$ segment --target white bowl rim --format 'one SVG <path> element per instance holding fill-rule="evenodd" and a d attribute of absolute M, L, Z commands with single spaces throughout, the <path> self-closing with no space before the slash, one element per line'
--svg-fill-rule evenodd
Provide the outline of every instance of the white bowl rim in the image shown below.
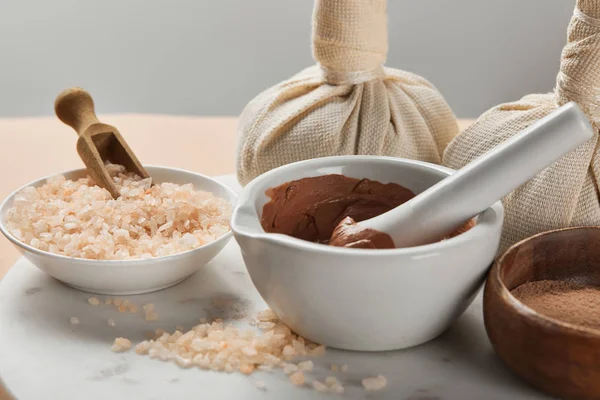
<path fill-rule="evenodd" d="M 22 242 L 12 235 L 5 226 L 4 215 L 0 215 L 0 232 L 10 241 L 15 245 L 27 251 L 43 257 L 48 257 L 66 261 L 75 261 L 82 264 L 93 264 L 95 268 L 99 265 L 110 267 L 126 268 L 150 263 L 168 261 L 173 261 L 186 256 L 194 252 L 213 246 L 222 241 L 229 240 L 233 233 L 231 227 L 228 232 L 214 240 L 199 247 L 170 255 L 141 259 L 105 260 L 99 260 L 67 256 L 40 250 Z M 144 168 L 167 170 L 195 175 L 217 184 L 227 191 L 231 196 L 230 204 L 234 207 L 238 194 L 230 187 L 222 183 L 211 177 L 195 172 L 183 169 L 165 166 L 144 164 Z M 0 204 L 0 210 L 3 210 L 8 202 L 14 198 L 16 194 L 26 187 L 38 185 L 50 178 L 59 175 L 75 174 L 85 172 L 87 168 L 79 168 L 56 173 L 37 179 L 26 184 L 11 192 Z M 129 265 L 123 265 L 125 263 Z"/>
<path fill-rule="evenodd" d="M 395 163 L 418 165 L 444 173 L 451 174 L 454 170 L 443 166 L 426 162 L 396 157 L 361 155 L 347 155 L 345 156 L 330 156 L 310 159 L 287 164 L 264 173 L 248 183 L 238 195 L 237 202 L 233 210 L 230 225 L 233 232 L 240 235 L 262 240 L 269 240 L 285 247 L 329 254 L 348 255 L 358 256 L 362 255 L 370 257 L 377 256 L 381 257 L 394 256 L 425 256 L 452 247 L 459 246 L 482 236 L 489 236 L 498 224 L 502 227 L 504 216 L 504 209 L 501 201 L 496 202 L 478 216 L 479 220 L 474 227 L 459 235 L 445 240 L 423 245 L 404 248 L 386 249 L 367 249 L 349 248 L 330 246 L 303 240 L 286 235 L 263 232 L 259 234 L 241 232 L 236 225 L 236 215 L 243 202 L 250 200 L 250 195 L 258 184 L 283 170 L 305 166 L 317 166 L 321 164 L 361 161 L 389 161 Z"/>

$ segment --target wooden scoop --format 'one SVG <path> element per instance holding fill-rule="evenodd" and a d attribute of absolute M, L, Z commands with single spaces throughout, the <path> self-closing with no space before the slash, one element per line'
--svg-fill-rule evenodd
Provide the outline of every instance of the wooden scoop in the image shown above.
<path fill-rule="evenodd" d="M 93 100 L 89 93 L 80 88 L 70 88 L 59 94 L 55 101 L 55 113 L 62 122 L 70 126 L 78 133 L 77 150 L 89 173 L 99 186 L 108 190 L 115 199 L 119 197 L 120 193 L 113 180 L 105 168 L 105 161 L 109 161 L 114 164 L 119 164 L 124 166 L 128 172 L 132 172 L 143 178 L 149 178 L 150 176 L 115 127 L 100 122 L 95 114 Z"/>
<path fill-rule="evenodd" d="M 353 232 L 359 229 L 369 229 L 389 234 L 397 248 L 415 246 L 434 242 L 452 233 L 467 221 L 484 211 L 494 203 L 532 178 L 548 166 L 593 137 L 594 131 L 586 116 L 575 103 L 571 102 L 563 106 L 454 173 L 407 202 L 379 216 L 363 221 L 352 227 Z M 564 182 L 565 186 L 576 182 Z"/>

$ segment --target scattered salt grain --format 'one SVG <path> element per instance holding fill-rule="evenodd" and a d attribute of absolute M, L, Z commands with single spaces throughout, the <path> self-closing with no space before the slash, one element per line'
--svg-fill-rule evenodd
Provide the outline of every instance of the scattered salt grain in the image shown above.
<path fill-rule="evenodd" d="M 343 394 L 344 392 L 344 386 L 339 383 L 337 383 L 329 387 L 329 391 L 336 394 Z"/>
<path fill-rule="evenodd" d="M 259 329 L 266 331 L 274 328 L 275 324 L 272 322 L 259 322 L 257 325 Z"/>
<path fill-rule="evenodd" d="M 294 384 L 294 385 L 299 386 L 303 385 L 305 383 L 305 379 L 304 375 L 302 371 L 299 371 L 289 376 L 290 381 Z"/>
<path fill-rule="evenodd" d="M 286 345 L 283 350 L 283 355 L 288 357 L 292 357 L 296 355 L 296 352 L 292 346 L 288 345 Z"/>
<path fill-rule="evenodd" d="M 158 319 L 158 315 L 153 311 L 147 311 L 145 315 L 145 320 L 149 322 L 152 321 L 157 321 Z"/>
<path fill-rule="evenodd" d="M 245 373 L 243 374 L 249 375 L 253 373 L 255 369 L 255 368 L 254 364 L 246 364 L 239 367 L 240 372 Z"/>
<path fill-rule="evenodd" d="M 215 240 L 229 231 L 230 204 L 226 200 L 215 197 L 211 192 L 195 190 L 192 184 L 179 185 L 171 183 L 159 183 L 152 186 L 151 179 L 144 179 L 132 173 L 127 173 L 122 165 L 107 164 L 106 166 L 121 194 L 118 199 L 113 199 L 108 191 L 97 186 L 92 178 L 88 177 L 72 181 L 61 175 L 51 177 L 40 188 L 26 187 L 16 195 L 13 205 L 6 213 L 6 227 L 17 239 L 41 250 L 77 258 L 110 260 L 135 259 L 164 256 L 189 250 Z"/>
<path fill-rule="evenodd" d="M 72 317 L 70 318 L 70 322 L 72 325 L 76 325 L 80 323 L 79 319 L 76 317 Z"/>
<path fill-rule="evenodd" d="M 312 385 L 315 390 L 319 392 L 328 392 L 328 390 L 329 388 L 323 383 L 317 380 L 316 380 L 312 382 Z"/>
<path fill-rule="evenodd" d="M 154 321 L 158 320 L 158 316 L 154 310 L 154 305 L 153 303 L 149 303 L 142 306 L 142 307 L 145 313 L 145 320 L 148 321 Z"/>
<path fill-rule="evenodd" d="M 290 375 L 293 373 L 297 372 L 299 369 L 297 365 L 288 363 L 285 363 L 283 366 L 284 373 L 288 375 Z"/>
<path fill-rule="evenodd" d="M 108 325 L 112 327 L 114 327 L 116 325 L 115 321 L 111 318 L 109 318 L 108 321 Z"/>
<path fill-rule="evenodd" d="M 184 357 L 180 355 L 175 355 L 175 360 L 176 364 L 183 368 L 189 368 L 193 366 L 192 360 L 188 358 Z M 231 371 L 228 370 L 226 365 L 226 371 L 229 372 L 233 372 L 233 368 Z"/>
<path fill-rule="evenodd" d="M 308 361 L 304 361 L 297 364 L 298 369 L 302 371 L 309 372 L 313 370 L 314 366 L 313 362 L 310 360 L 306 360 Z"/>
<path fill-rule="evenodd" d="M 266 385 L 264 381 L 260 381 L 260 380 L 255 382 L 255 387 L 261 390 L 266 390 Z"/>
<path fill-rule="evenodd" d="M 384 376 L 380 375 L 379 376 L 366 378 L 362 380 L 362 384 L 363 386 L 366 391 L 378 391 L 382 389 L 387 386 L 387 380 Z"/>
<path fill-rule="evenodd" d="M 268 309 L 258 313 L 257 318 L 258 322 L 266 322 L 277 321 L 278 319 L 277 317 L 272 310 Z"/>
<path fill-rule="evenodd" d="M 291 381 L 301 386 L 304 382 L 304 371 L 309 371 L 313 369 L 313 363 L 309 360 L 301 362 L 297 365 L 283 361 L 292 358 L 285 353 L 294 352 L 294 344 L 305 346 L 312 351 L 316 349 L 318 353 L 324 352 L 324 347 L 306 341 L 292 332 L 289 328 L 276 319 L 272 330 L 264 331 L 253 329 L 242 330 L 233 325 L 225 325 L 222 319 L 217 318 L 211 322 L 202 323 L 193 327 L 188 331 L 177 330 L 171 334 L 159 329 L 154 336 L 139 344 L 135 351 L 139 354 L 148 354 L 151 358 L 174 361 L 181 366 L 196 366 L 202 369 L 227 372 L 238 371 L 245 374 L 251 374 L 257 370 L 264 371 L 271 371 L 277 368 L 282 368 L 289 376 Z M 154 312 L 153 307 L 146 305 L 147 312 Z M 263 312 L 262 318 L 273 318 L 269 314 Z"/>
<path fill-rule="evenodd" d="M 306 353 L 311 356 L 320 356 L 325 354 L 325 346 L 321 345 L 320 345 L 309 351 Z"/>
<path fill-rule="evenodd" d="M 100 304 L 99 300 L 97 298 L 93 297 L 92 297 L 88 299 L 88 303 L 93 306 L 96 306 Z"/>
<path fill-rule="evenodd" d="M 292 342 L 292 346 L 294 350 L 297 355 L 303 356 L 307 355 L 307 352 L 303 341 L 299 341 L 295 340 Z"/>
<path fill-rule="evenodd" d="M 251 346 L 248 346 L 243 348 L 242 347 L 241 351 L 244 355 L 249 356 L 254 356 L 258 354 L 257 349 Z"/>
<path fill-rule="evenodd" d="M 122 352 L 126 351 L 130 349 L 132 344 L 130 340 L 125 338 L 120 337 L 115 339 L 111 349 L 112 349 L 113 352 Z"/>
<path fill-rule="evenodd" d="M 340 384 L 336 377 L 332 376 L 327 376 L 325 380 L 325 384 L 330 387 L 337 384 Z"/>

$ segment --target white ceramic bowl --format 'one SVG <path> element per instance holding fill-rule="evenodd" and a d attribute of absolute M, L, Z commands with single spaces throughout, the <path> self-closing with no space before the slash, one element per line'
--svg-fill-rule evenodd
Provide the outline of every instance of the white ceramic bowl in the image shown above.
<path fill-rule="evenodd" d="M 7 230 L 5 223 L 6 210 L 12 206 L 14 197 L 21 188 L 7 197 L 0 206 L 0 231 L 37 267 L 70 286 L 84 291 L 101 294 L 116 295 L 138 294 L 159 290 L 173 285 L 192 275 L 215 257 L 231 239 L 231 231 L 212 242 L 194 249 L 173 255 L 141 260 L 91 260 L 64 256 L 42 251 L 22 243 Z M 237 194 L 230 188 L 207 176 L 179 169 L 159 166 L 145 166 L 155 182 L 170 182 L 178 184 L 192 183 L 196 189 L 210 191 L 217 197 L 225 199 L 233 205 Z M 63 173 L 67 179 L 77 179 L 85 176 L 86 169 L 79 169 Z M 40 186 L 45 183 L 46 177 L 24 186 Z"/>
<path fill-rule="evenodd" d="M 397 183 L 419 193 L 452 173 L 450 169 L 427 163 L 403 159 L 371 156 L 342 156 L 315 159 L 287 165 L 265 173 L 249 183 L 239 195 L 231 223 L 234 236 L 240 245 L 245 263 L 254 284 L 266 302 L 282 321 L 300 335 L 315 342 L 342 349 L 366 351 L 380 351 L 406 348 L 431 340 L 447 329 L 470 304 L 479 290 L 498 249 L 503 219 L 503 206 L 498 202 L 478 216 L 476 226 L 461 235 L 442 242 L 410 248 L 382 250 L 348 249 L 317 244 L 278 234 L 265 233 L 259 222 L 263 205 L 269 200 L 265 193 L 268 188 L 296 179 L 327 174 L 342 174 L 350 177 Z"/>

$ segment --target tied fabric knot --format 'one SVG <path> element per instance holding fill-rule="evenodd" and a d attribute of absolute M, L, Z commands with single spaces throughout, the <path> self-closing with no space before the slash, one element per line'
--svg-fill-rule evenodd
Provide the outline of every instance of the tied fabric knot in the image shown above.
<path fill-rule="evenodd" d="M 313 17 L 313 56 L 319 67 L 326 82 L 333 85 L 360 84 L 384 76 L 383 65 L 387 57 L 388 45 L 387 20 L 387 5 L 386 0 L 316 0 Z"/>
<path fill-rule="evenodd" d="M 382 65 L 370 71 L 342 71 L 329 69 L 319 64 L 321 75 L 328 84 L 337 85 L 353 85 L 362 83 L 377 79 L 385 78 L 385 71 Z"/>

